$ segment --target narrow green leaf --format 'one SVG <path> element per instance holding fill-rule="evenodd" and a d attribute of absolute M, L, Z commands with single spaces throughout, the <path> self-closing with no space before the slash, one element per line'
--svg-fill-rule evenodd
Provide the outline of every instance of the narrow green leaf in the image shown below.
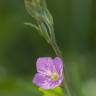
<path fill-rule="evenodd" d="M 47 21 L 47 23 L 51 25 L 52 27 L 54 23 L 53 22 L 53 18 L 51 14 L 47 8 L 46 8 L 44 13 L 45 21 Z"/>
<path fill-rule="evenodd" d="M 38 26 L 34 24 L 30 23 L 26 23 L 28 22 L 24 23 L 25 25 L 35 28 L 36 30 L 40 30 Z"/>
<path fill-rule="evenodd" d="M 43 24 L 45 23 L 41 23 L 39 26 L 41 33 L 41 34 L 45 39 L 49 44 L 50 42 L 50 37 L 48 33 L 45 25 Z"/>

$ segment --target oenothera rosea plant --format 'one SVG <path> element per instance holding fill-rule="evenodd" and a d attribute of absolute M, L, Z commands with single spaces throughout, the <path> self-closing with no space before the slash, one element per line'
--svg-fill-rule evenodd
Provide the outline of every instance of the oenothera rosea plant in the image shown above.
<path fill-rule="evenodd" d="M 64 93 L 68 95 L 66 96 L 71 96 L 66 82 L 64 81 L 66 81 L 65 74 L 65 67 L 63 71 L 63 68 L 64 64 L 62 55 L 60 50 L 56 42 L 54 31 L 54 26 L 53 19 L 51 14 L 47 8 L 47 6 L 45 0 L 24 0 L 25 4 L 25 7 L 29 14 L 36 20 L 36 24 L 33 24 L 29 22 L 28 23 L 24 23 L 29 26 L 34 27 L 47 42 L 47 43 L 51 45 L 56 54 L 56 57 L 52 59 L 51 57 L 42 57 L 38 58 L 36 64 L 37 72 L 34 77 L 32 81 L 34 84 L 44 89 L 44 90 L 53 89 L 59 86 L 61 86 L 63 85 L 65 90 L 67 91 Z M 63 89 L 61 87 L 59 88 Z"/>

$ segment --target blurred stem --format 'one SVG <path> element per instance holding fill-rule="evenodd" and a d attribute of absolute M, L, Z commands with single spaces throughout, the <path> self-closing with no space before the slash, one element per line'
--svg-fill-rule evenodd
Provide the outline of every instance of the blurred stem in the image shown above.
<path fill-rule="evenodd" d="M 50 32 L 51 40 L 50 45 L 51 45 L 57 56 L 61 58 L 63 61 L 63 57 L 59 47 L 57 44 L 55 37 L 53 26 L 51 26 L 47 27 L 51 29 L 48 30 L 52 32 Z M 67 76 L 68 78 L 67 72 L 65 67 L 65 63 L 64 66 L 64 72 L 63 72 L 65 80 L 63 85 L 64 85 L 66 91 L 68 95 L 69 96 L 71 96 L 70 89 L 69 91 L 67 80 L 68 79 Z"/>
<path fill-rule="evenodd" d="M 58 57 L 63 58 L 61 54 L 61 51 L 60 51 L 58 46 L 56 42 L 51 42 L 51 45 L 53 49 Z"/>
<path fill-rule="evenodd" d="M 51 45 L 57 56 L 61 58 L 63 61 L 63 57 L 59 48 L 59 47 L 56 42 L 52 42 Z M 64 74 L 63 72 L 65 80 L 63 85 L 64 85 L 66 91 L 68 95 L 69 96 L 71 96 L 70 89 L 69 91 L 67 80 L 66 81 L 67 77 L 67 74 L 65 66 L 64 67 Z"/>

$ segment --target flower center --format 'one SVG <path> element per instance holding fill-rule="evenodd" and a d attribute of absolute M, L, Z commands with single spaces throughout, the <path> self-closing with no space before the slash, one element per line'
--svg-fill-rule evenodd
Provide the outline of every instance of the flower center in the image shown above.
<path fill-rule="evenodd" d="M 55 81 L 59 79 L 59 75 L 55 72 L 53 73 L 52 74 L 51 78 L 54 82 Z"/>

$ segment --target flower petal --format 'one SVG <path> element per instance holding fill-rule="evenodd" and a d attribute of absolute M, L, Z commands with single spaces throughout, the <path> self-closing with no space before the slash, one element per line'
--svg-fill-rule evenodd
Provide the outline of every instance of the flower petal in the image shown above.
<path fill-rule="evenodd" d="M 55 67 L 55 68 L 59 75 L 62 75 L 63 69 L 63 62 L 61 58 L 57 57 L 55 59 L 54 57 L 53 63 Z"/>
<path fill-rule="evenodd" d="M 42 58 L 38 58 L 37 63 L 36 61 L 37 72 L 40 73 L 47 75 L 51 75 L 52 70 L 54 69 L 53 62 L 52 58 L 48 57 L 40 57 Z"/>
<path fill-rule="evenodd" d="M 63 77 L 62 77 L 58 80 L 54 82 L 47 76 L 43 75 L 39 73 L 37 73 L 34 78 L 33 80 L 33 84 L 34 84 L 44 89 L 49 90 L 47 89 L 52 89 L 58 86 L 62 83 L 63 79 Z"/>
<path fill-rule="evenodd" d="M 34 78 L 32 82 L 34 82 L 32 83 L 40 87 L 45 89 L 49 89 L 50 85 L 49 87 L 49 83 L 51 79 L 47 76 L 43 75 L 39 73 L 37 73 Z"/>

